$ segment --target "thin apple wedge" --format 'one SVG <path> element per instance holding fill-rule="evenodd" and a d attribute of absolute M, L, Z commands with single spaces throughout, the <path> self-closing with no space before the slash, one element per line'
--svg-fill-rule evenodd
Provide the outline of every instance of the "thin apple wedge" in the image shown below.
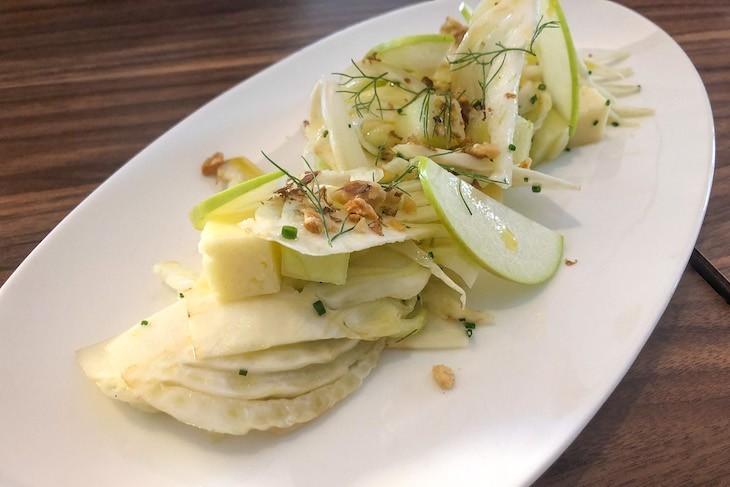
<path fill-rule="evenodd" d="M 547 91 L 551 94 L 554 107 L 568 123 L 569 133 L 572 137 L 576 127 L 579 105 L 579 90 L 578 59 L 567 21 L 561 6 L 559 0 L 540 0 L 540 9 L 544 25 L 549 27 L 542 29 L 536 39 L 534 47 L 542 72 Z M 552 28 L 554 21 L 558 24 L 559 28 Z"/>
<path fill-rule="evenodd" d="M 421 34 L 402 37 L 377 45 L 368 52 L 365 57 L 378 59 L 386 64 L 400 68 L 408 72 L 429 76 L 433 74 L 444 60 L 448 51 L 454 40 L 453 36 L 440 34 Z"/>
<path fill-rule="evenodd" d="M 277 189 L 278 180 L 285 175 L 280 171 L 275 171 L 243 182 L 220 192 L 201 202 L 192 209 L 189 215 L 191 221 L 196 229 L 202 230 L 208 220 L 213 220 L 227 222 L 240 221 L 253 215 L 260 202 L 269 197 L 273 190 Z"/>
<path fill-rule="evenodd" d="M 483 267 L 490 272 L 504 279 L 525 284 L 535 284 L 545 281 L 555 273 L 561 261 L 563 252 L 563 236 L 543 226 L 493 199 L 451 173 L 426 157 L 418 157 L 419 174 L 426 196 L 455 240 Z"/>

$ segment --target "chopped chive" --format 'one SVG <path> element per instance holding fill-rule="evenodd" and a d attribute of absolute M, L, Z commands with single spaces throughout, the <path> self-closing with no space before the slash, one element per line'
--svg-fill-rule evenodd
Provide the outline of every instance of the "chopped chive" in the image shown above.
<path fill-rule="evenodd" d="M 610 101 L 608 98 L 605 103 L 605 106 L 609 106 L 611 102 Z"/>
<path fill-rule="evenodd" d="M 592 70 L 589 70 L 588 73 L 588 75 L 592 75 Z"/>
<path fill-rule="evenodd" d="M 620 124 L 616 121 L 615 121 L 610 124 L 614 127 L 618 127 L 619 125 Z"/>
<path fill-rule="evenodd" d="M 296 227 L 285 225 L 286 226 L 282 226 L 281 232 L 281 236 L 286 239 L 292 240 L 297 238 L 297 234 L 298 232 Z"/>
<path fill-rule="evenodd" d="M 539 185 L 533 185 L 532 187 L 532 191 L 533 193 L 537 193 L 541 192 L 541 186 Z"/>
<path fill-rule="evenodd" d="M 326 311 L 325 307 L 321 300 L 319 300 L 315 302 L 314 301 L 313 306 L 314 308 L 318 314 L 320 316 L 325 315 Z"/>
<path fill-rule="evenodd" d="M 147 326 L 149 324 L 148 320 L 142 320 L 140 323 L 141 326 Z"/>
<path fill-rule="evenodd" d="M 540 83 L 538 86 L 538 89 L 542 91 L 544 91 L 546 89 L 546 85 L 544 83 Z"/>
<path fill-rule="evenodd" d="M 510 144 L 508 147 L 510 151 L 514 151 L 516 150 L 516 146 L 514 144 Z"/>
<path fill-rule="evenodd" d="M 525 183 L 529 182 L 529 178 L 528 177 L 524 177 L 524 179 L 523 179 Z"/>
<path fill-rule="evenodd" d="M 181 298 L 181 299 L 185 297 L 183 293 L 181 291 L 179 294 L 179 298 Z"/>
<path fill-rule="evenodd" d="M 465 328 L 470 329 L 475 329 L 475 323 L 471 322 L 464 322 L 464 324 Z"/>
<path fill-rule="evenodd" d="M 432 260 L 434 257 L 434 255 L 432 251 L 428 251 L 430 252 L 427 252 L 427 254 Z"/>
<path fill-rule="evenodd" d="M 325 138 L 327 137 L 329 132 L 325 129 L 322 134 L 322 137 Z"/>
<path fill-rule="evenodd" d="M 565 150 L 567 152 L 568 152 L 572 149 L 570 147 L 566 147 Z"/>
<path fill-rule="evenodd" d="M 247 376 L 248 372 L 246 369 L 240 369 L 238 372 L 239 375 L 242 376 Z"/>
<path fill-rule="evenodd" d="M 594 126 L 598 125 L 599 121 L 598 120 L 594 120 L 592 123 L 593 127 Z"/>
<path fill-rule="evenodd" d="M 531 104 L 535 104 L 538 98 L 536 94 L 534 95 L 530 98 L 530 100 Z"/>

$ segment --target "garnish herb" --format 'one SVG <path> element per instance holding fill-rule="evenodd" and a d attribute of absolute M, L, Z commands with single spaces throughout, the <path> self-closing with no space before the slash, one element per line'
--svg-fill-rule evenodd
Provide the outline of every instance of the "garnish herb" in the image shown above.
<path fill-rule="evenodd" d="M 459 70 L 476 63 L 482 70 L 482 79 L 479 83 L 482 93 L 482 104 L 486 106 L 486 95 L 488 86 L 496 77 L 503 67 L 506 60 L 506 53 L 515 51 L 522 52 L 535 56 L 534 45 L 538 37 L 544 29 L 551 28 L 559 28 L 559 21 L 554 21 L 542 22 L 543 17 L 541 17 L 533 34 L 528 48 L 512 47 L 508 47 L 500 42 L 496 42 L 497 49 L 484 52 L 475 52 L 470 50 L 464 53 L 459 54 L 450 62 L 453 71 Z M 487 73 L 496 60 L 499 64 L 491 78 L 487 79 Z"/>
<path fill-rule="evenodd" d="M 459 320 L 462 321 L 466 330 L 466 335 L 469 337 L 473 336 L 472 335 L 476 325 L 472 322 L 468 322 L 463 319 Z"/>
<path fill-rule="evenodd" d="M 516 150 L 516 146 L 514 144 L 510 144 L 508 147 L 510 151 L 514 151 Z"/>
<path fill-rule="evenodd" d="M 542 91 L 544 91 L 546 89 L 546 85 L 544 83 L 540 83 L 538 86 L 538 89 Z"/>
<path fill-rule="evenodd" d="M 140 323 L 141 326 L 147 326 L 149 324 L 148 320 L 142 320 Z"/>
<path fill-rule="evenodd" d="M 315 302 L 314 301 L 313 306 L 315 310 L 318 314 L 320 316 L 324 315 L 326 313 L 326 309 L 324 305 L 321 300 L 319 300 Z"/>
<path fill-rule="evenodd" d="M 462 192 L 462 186 L 463 186 L 459 180 L 458 187 L 458 191 L 461 198 L 470 216 L 474 215 L 473 214 L 473 213 L 464 197 L 463 193 Z"/>
<path fill-rule="evenodd" d="M 179 298 L 181 298 L 181 299 L 185 297 L 183 293 L 181 291 L 179 294 Z"/>
<path fill-rule="evenodd" d="M 310 188 L 308 184 L 304 184 L 301 180 L 290 173 L 271 159 L 266 153 L 262 152 L 265 158 L 273 165 L 282 172 L 304 193 L 306 197 L 314 207 L 322 220 L 323 224 L 323 230 L 329 244 L 331 245 L 332 241 L 328 230 L 324 207 L 321 201 L 321 189 L 315 172 L 312 168 L 308 161 L 304 157 L 303 160 L 311 172 L 314 189 Z"/>
<path fill-rule="evenodd" d="M 409 332 L 409 333 L 395 341 L 394 343 L 398 343 L 403 340 L 407 338 L 412 335 L 418 331 L 417 329 L 413 329 L 413 330 Z"/>
<path fill-rule="evenodd" d="M 240 369 L 238 373 L 241 376 L 247 376 L 248 372 L 246 369 Z"/>
<path fill-rule="evenodd" d="M 298 231 L 296 227 L 285 225 L 286 226 L 282 226 L 281 232 L 281 236 L 286 239 L 292 240 L 297 238 Z"/>
<path fill-rule="evenodd" d="M 594 126 L 598 125 L 599 121 L 598 120 L 594 120 L 592 123 L 593 127 Z"/>
<path fill-rule="evenodd" d="M 533 193 L 537 193 L 541 192 L 541 186 L 539 185 L 533 185 L 532 187 L 532 191 Z"/>
<path fill-rule="evenodd" d="M 530 99 L 531 104 L 535 104 L 536 103 L 538 98 L 537 95 L 538 94 L 534 94 Z"/>

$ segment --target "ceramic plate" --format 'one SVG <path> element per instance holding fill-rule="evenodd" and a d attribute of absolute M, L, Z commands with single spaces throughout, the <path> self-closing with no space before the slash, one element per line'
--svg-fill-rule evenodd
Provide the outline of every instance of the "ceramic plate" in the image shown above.
<path fill-rule="evenodd" d="M 525 214 L 565 234 L 565 258 L 578 260 L 576 266 L 563 266 L 547 285 L 528 288 L 484 278 L 470 296 L 472 304 L 493 311 L 497 323 L 477 331 L 466 350 L 415 353 L 388 351 L 361 389 L 321 418 L 285 437 L 257 432 L 245 437 L 216 437 L 183 425 L 164 415 L 148 415 L 106 398 L 84 376 L 75 361 L 74 350 L 119 332 L 175 298 L 151 272 L 153 263 L 172 258 L 197 268 L 197 235 L 186 218 L 188 209 L 215 189 L 199 176 L 199 163 L 216 150 L 259 158 L 261 149 L 297 168 L 309 90 L 321 73 L 338 71 L 378 42 L 406 34 L 436 31 L 447 14 L 459 15 L 455 0 L 416 5 L 355 26 L 319 42 L 228 91 L 169 131 L 128 163 L 66 218 L 0 288 L 0 363 L 3 397 L 0 403 L 0 485 L 403 485 L 526 484 L 537 478 L 575 438 L 624 375 L 663 312 L 686 265 L 704 214 L 713 168 L 713 128 L 710 108 L 701 80 L 687 57 L 669 36 L 647 20 L 618 5 L 600 0 L 565 0 L 565 9 L 578 47 L 627 50 L 642 92 L 625 102 L 656 109 L 655 116 L 641 120 L 640 127 L 610 128 L 602 143 L 572 151 L 544 166 L 546 172 L 582 183 L 581 192 L 513 191 L 509 200 Z M 449 364 L 457 375 L 457 388 L 443 394 L 429 376 L 432 364 Z"/>

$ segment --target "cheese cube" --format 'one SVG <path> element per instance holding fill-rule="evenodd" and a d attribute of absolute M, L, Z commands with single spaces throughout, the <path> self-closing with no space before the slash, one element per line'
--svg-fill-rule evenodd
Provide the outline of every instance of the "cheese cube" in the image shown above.
<path fill-rule="evenodd" d="M 597 89 L 587 86 L 581 86 L 579 93 L 579 113 L 575 131 L 569 143 L 570 147 L 575 147 L 599 141 L 602 137 L 606 124 L 609 111 L 609 105 L 607 105 L 607 100 Z"/>
<path fill-rule="evenodd" d="M 252 231 L 247 221 L 237 224 L 211 222 L 206 224 L 202 232 L 199 249 L 203 256 L 203 273 L 211 289 L 221 301 L 230 301 L 253 296 L 275 293 L 280 290 L 281 278 L 279 268 L 280 259 L 277 244 L 257 237 Z"/>

